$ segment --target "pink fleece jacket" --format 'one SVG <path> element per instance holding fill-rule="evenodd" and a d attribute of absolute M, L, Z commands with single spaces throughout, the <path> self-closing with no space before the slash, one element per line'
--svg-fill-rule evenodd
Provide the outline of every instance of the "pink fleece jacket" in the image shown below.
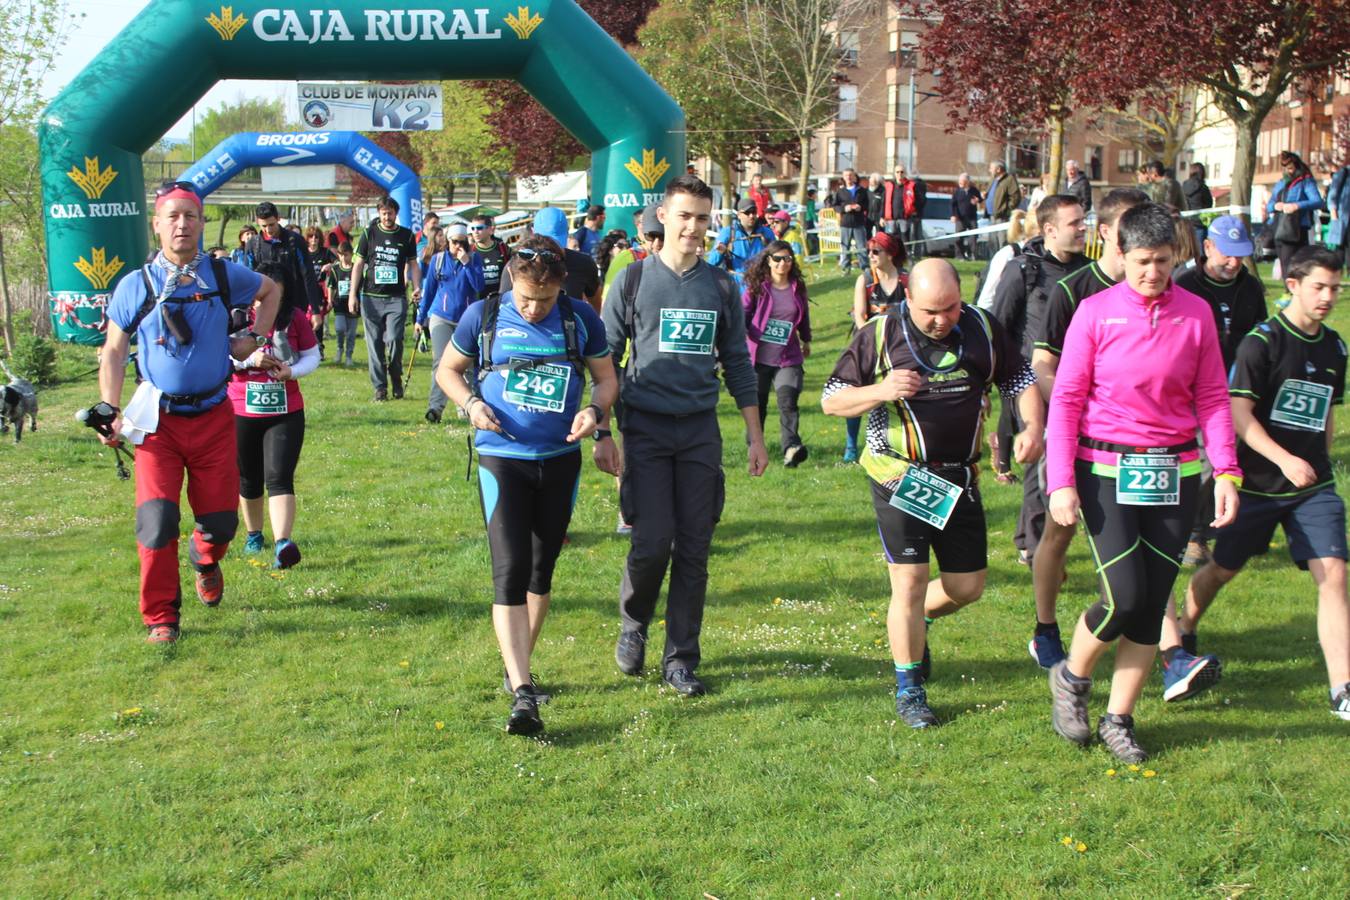
<path fill-rule="evenodd" d="M 1049 410 L 1047 430 L 1047 493 L 1074 484 L 1074 460 L 1079 459 L 1116 465 L 1117 455 L 1078 446 L 1079 435 L 1107 442 L 1142 447 L 1174 446 L 1193 439 L 1199 426 L 1207 453 L 1216 473 L 1240 477 L 1226 380 L 1213 314 L 1203 299 L 1172 284 L 1155 300 L 1147 300 L 1124 281 L 1081 302 L 1067 332 Z M 1196 458 L 1197 451 L 1180 454 L 1183 461 Z"/>

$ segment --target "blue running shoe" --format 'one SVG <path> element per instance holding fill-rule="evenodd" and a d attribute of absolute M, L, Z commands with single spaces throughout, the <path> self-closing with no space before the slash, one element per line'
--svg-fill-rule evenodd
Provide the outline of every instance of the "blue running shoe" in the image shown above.
<path fill-rule="evenodd" d="M 1059 632 L 1051 634 L 1035 635 L 1028 645 L 1029 653 L 1032 659 L 1036 661 L 1041 668 L 1048 670 L 1067 658 Z"/>
<path fill-rule="evenodd" d="M 275 557 L 273 568 L 280 569 L 287 569 L 297 564 L 301 559 L 301 552 L 297 545 L 289 539 L 282 539 L 276 542 L 275 551 Z"/>
<path fill-rule="evenodd" d="M 247 533 L 245 545 L 245 553 L 252 554 L 259 554 L 263 552 L 264 546 L 264 541 L 262 531 L 251 531 Z"/>
<path fill-rule="evenodd" d="M 927 704 L 925 689 L 921 686 L 907 688 L 896 695 L 896 707 L 897 715 L 903 723 L 914 729 L 921 729 L 937 726 L 939 722 L 936 716 Z"/>
<path fill-rule="evenodd" d="M 1194 656 L 1182 650 L 1177 650 L 1170 663 L 1165 665 L 1163 670 L 1164 686 L 1164 700 L 1168 702 L 1183 700 L 1205 691 L 1219 681 L 1222 673 L 1222 662 L 1214 655 Z"/>
<path fill-rule="evenodd" d="M 848 463 L 854 463 L 858 462 L 860 457 L 858 446 L 846 446 L 843 455 L 843 462 Z"/>

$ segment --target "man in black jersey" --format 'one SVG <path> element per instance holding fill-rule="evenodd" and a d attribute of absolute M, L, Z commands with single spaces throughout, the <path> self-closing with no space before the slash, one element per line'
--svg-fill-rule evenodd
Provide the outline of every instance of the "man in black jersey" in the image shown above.
<path fill-rule="evenodd" d="M 374 390 L 374 401 L 385 401 L 391 384 L 395 400 L 402 397 L 402 358 L 405 326 L 408 309 L 407 286 L 411 284 L 413 301 L 420 300 L 421 282 L 414 237 L 411 229 L 397 224 L 398 202 L 386 195 L 377 202 L 378 219 L 360 236 L 356 249 L 348 302 L 350 315 L 363 315 L 370 377 Z M 386 345 L 389 351 L 387 366 L 385 356 Z"/>
<path fill-rule="evenodd" d="M 1039 458 L 1043 448 L 1044 404 L 1034 388 L 1035 375 L 1007 330 L 977 307 L 962 305 L 958 273 L 948 261 L 932 258 L 916 264 L 909 276 L 906 300 L 861 327 L 839 360 L 821 395 L 825 413 L 843 417 L 867 415 L 866 445 L 860 461 L 870 480 L 871 493 L 892 587 L 887 624 L 897 683 L 896 713 L 909 727 L 922 728 L 938 724 L 925 695 L 927 645 L 925 620 L 948 615 L 982 596 L 987 568 L 987 530 L 976 478 L 985 389 L 996 384 L 1005 402 L 1016 402 L 1024 429 L 1015 442 L 1016 460 L 1028 465 Z M 930 582 L 929 549 L 937 556 L 939 578 Z"/>
<path fill-rule="evenodd" d="M 511 256 L 510 251 L 506 244 L 495 236 L 495 223 L 491 215 L 479 214 L 473 217 L 469 230 L 474 246 L 483 263 L 484 287 L 478 295 L 478 299 L 482 299 L 501 290 L 502 273 Z"/>
<path fill-rule="evenodd" d="M 1243 261 L 1253 253 L 1254 247 L 1244 222 L 1236 216 L 1222 216 L 1213 221 L 1206 233 L 1203 262 L 1199 265 L 1181 270 L 1173 277 L 1176 284 L 1207 301 L 1214 313 L 1226 372 L 1232 368 L 1238 345 L 1248 332 L 1267 317 L 1264 284 L 1246 269 Z M 1208 543 L 1213 537 L 1209 524 L 1214 518 L 1211 472 L 1202 483 L 1195 527 L 1182 564 L 1196 565 L 1209 561 Z"/>
<path fill-rule="evenodd" d="M 1083 254 L 1086 234 L 1085 213 L 1075 196 L 1055 193 L 1043 199 L 1036 209 L 1042 235 L 1025 242 L 1022 253 L 1013 258 L 1005 268 L 996 288 L 991 311 L 1019 344 L 1026 359 L 1032 359 L 1035 338 L 1042 330 L 1050 291 L 1059 280 L 1089 262 Z M 1037 468 L 1027 467 L 1023 476 L 1024 498 L 1013 543 L 1029 558 L 1033 557 L 1047 518 Z"/>
<path fill-rule="evenodd" d="M 1130 209 L 1148 202 L 1148 197 L 1139 189 L 1112 190 L 1097 204 L 1098 232 L 1103 244 L 1102 256 L 1057 281 L 1050 290 L 1040 332 L 1034 336 L 1031 357 L 1041 395 L 1048 405 L 1069 324 L 1078 305 L 1083 299 L 1115 285 L 1124 275 L 1124 260 L 1120 253 L 1116 228 L 1120 216 Z M 1076 528 L 1061 526 L 1042 512 L 1043 529 L 1031 560 L 1036 611 L 1036 629 L 1028 648 L 1032 656 L 1044 668 L 1049 669 L 1065 657 L 1056 616 L 1057 597 L 1065 575 L 1065 559 Z M 1045 497 L 1036 477 L 1037 505 L 1044 511 Z M 1024 494 L 1024 510 L 1028 504 Z"/>
<path fill-rule="evenodd" d="M 1348 349 L 1337 333 L 1323 324 L 1334 308 L 1341 281 L 1340 255 L 1311 245 L 1294 253 L 1285 283 L 1292 297 L 1287 309 L 1258 326 L 1240 341 L 1230 376 L 1230 392 L 1239 459 L 1244 476 L 1237 519 L 1217 533 L 1212 561 L 1197 571 L 1189 584 L 1181 624 L 1184 644 L 1195 645 L 1195 625 L 1221 589 L 1251 557 L 1266 552 L 1277 524 L 1283 527 L 1293 562 L 1311 573 L 1318 590 L 1318 635 L 1328 670 L 1332 714 L 1350 722 L 1350 605 L 1347 601 L 1346 572 L 1347 547 L 1344 504 L 1336 492 L 1330 457 L 1334 407 L 1343 403 Z"/>

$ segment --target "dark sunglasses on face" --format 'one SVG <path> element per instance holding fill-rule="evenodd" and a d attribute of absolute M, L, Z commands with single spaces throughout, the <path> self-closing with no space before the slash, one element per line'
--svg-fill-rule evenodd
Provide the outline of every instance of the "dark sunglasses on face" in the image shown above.
<path fill-rule="evenodd" d="M 516 255 L 525 260 L 541 259 L 544 263 L 550 263 L 557 262 L 560 258 L 558 254 L 550 250 L 538 250 L 531 248 L 520 248 L 515 251 Z"/>
<path fill-rule="evenodd" d="M 881 252 L 878 248 L 869 248 L 866 253 L 870 256 L 880 256 Z"/>
<path fill-rule="evenodd" d="M 470 231 L 480 231 L 485 230 L 486 226 L 482 225 L 470 225 L 469 228 Z"/>
<path fill-rule="evenodd" d="M 791 255 L 771 255 L 770 260 L 775 263 L 787 263 L 792 262 L 793 258 Z"/>

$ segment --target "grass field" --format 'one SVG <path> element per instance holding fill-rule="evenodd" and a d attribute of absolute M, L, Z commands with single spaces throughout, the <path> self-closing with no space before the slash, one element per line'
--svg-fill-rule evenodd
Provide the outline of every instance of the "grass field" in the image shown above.
<path fill-rule="evenodd" d="M 1350 804 L 1345 759 L 1348 726 L 1329 715 L 1310 581 L 1287 562 L 1282 544 L 1230 587 L 1205 622 L 1201 647 L 1225 658 L 1225 680 L 1189 704 L 1164 706 L 1156 677 L 1138 711 L 1140 740 L 1156 754 L 1139 772 L 1115 765 L 1101 746 L 1078 751 L 1051 732 L 1045 677 L 1025 653 L 1033 619 L 1028 572 L 1016 563 L 1010 535 L 1021 489 L 984 481 L 992 553 L 984 600 L 933 627 L 930 698 L 944 726 L 918 735 L 896 725 L 884 630 L 887 580 L 861 470 L 839 463 L 844 424 L 819 413 L 818 392 L 845 339 L 849 284 L 827 269 L 813 273 L 817 340 L 808 368 L 802 430 L 813 456 L 795 472 L 775 462 L 761 481 L 748 478 L 736 413 L 722 401 L 729 501 L 714 543 L 702 669 L 713 693 L 692 702 L 614 669 L 617 589 L 626 542 L 613 533 L 617 507 L 612 481 L 588 465 L 534 669 L 553 695 L 542 740 L 506 736 L 500 662 L 489 623 L 490 571 L 475 487 L 465 480 L 465 426 L 422 423 L 429 370 L 421 356 L 408 400 L 372 405 L 365 372 L 325 366 L 304 381 L 309 431 L 298 477 L 300 567 L 277 574 L 233 551 L 225 563 L 226 601 L 215 611 L 185 600 L 183 641 L 168 651 L 145 646 L 137 608 L 132 484 L 115 480 L 111 458 L 70 415 L 97 398 L 91 375 L 43 392 L 40 430 L 17 446 L 0 438 L 0 895 L 13 896 L 165 894 L 248 895 L 739 897 L 933 896 L 1336 897 L 1350 895 Z M 1082 541 L 1074 545 L 1060 619 L 1067 627 L 1096 594 Z M 61 364 L 70 375 L 93 367 L 93 351 L 65 348 Z M 1346 459 L 1346 419 L 1341 416 L 1336 458 Z M 1094 690 L 1094 715 L 1105 705 L 1105 681 Z"/>

